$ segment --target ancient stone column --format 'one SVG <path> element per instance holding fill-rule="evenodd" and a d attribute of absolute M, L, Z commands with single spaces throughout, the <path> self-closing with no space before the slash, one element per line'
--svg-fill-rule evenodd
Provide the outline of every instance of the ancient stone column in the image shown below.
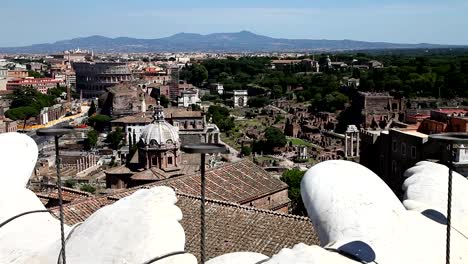
<path fill-rule="evenodd" d="M 357 146 L 356 155 L 358 158 L 360 154 L 360 135 L 358 131 L 357 134 L 357 144 L 356 142 Z"/>
<path fill-rule="evenodd" d="M 350 135 L 350 157 L 354 157 L 354 145 L 353 140 L 354 142 L 354 138 L 353 136 L 354 132 L 351 132 Z"/>
<path fill-rule="evenodd" d="M 345 157 L 348 157 L 348 139 L 347 139 L 348 137 L 346 131 L 345 134 Z"/>

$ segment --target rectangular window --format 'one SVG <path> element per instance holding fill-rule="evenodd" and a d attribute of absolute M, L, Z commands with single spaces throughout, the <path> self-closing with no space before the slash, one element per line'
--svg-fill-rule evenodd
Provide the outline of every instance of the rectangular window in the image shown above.
<path fill-rule="evenodd" d="M 168 157 L 168 164 L 171 165 L 173 164 L 173 158 L 172 157 Z"/>
<path fill-rule="evenodd" d="M 396 152 L 397 150 L 397 143 L 394 139 L 392 142 L 392 148 L 393 152 Z"/>
<path fill-rule="evenodd" d="M 405 143 L 401 143 L 401 152 L 402 156 L 406 156 L 406 144 Z"/>
<path fill-rule="evenodd" d="M 416 148 L 417 147 L 413 146 L 411 148 L 411 157 L 414 159 L 416 159 Z"/>

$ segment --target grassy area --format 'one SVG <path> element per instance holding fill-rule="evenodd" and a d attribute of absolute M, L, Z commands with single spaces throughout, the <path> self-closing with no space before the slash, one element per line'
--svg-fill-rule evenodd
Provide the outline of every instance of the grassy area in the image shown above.
<path fill-rule="evenodd" d="M 311 143 L 298 138 L 291 137 L 287 137 L 288 141 L 288 143 L 291 142 L 293 146 L 303 145 L 309 147 L 313 145 Z"/>
<path fill-rule="evenodd" d="M 241 108 L 234 108 L 230 110 L 231 114 L 239 117 L 244 116 L 245 116 L 245 114 L 248 110 L 249 109 Z"/>
<path fill-rule="evenodd" d="M 241 146 L 240 145 L 236 143 L 236 137 L 232 136 L 231 137 L 227 137 L 225 133 L 221 133 L 221 140 L 233 148 L 239 151 L 240 151 Z"/>

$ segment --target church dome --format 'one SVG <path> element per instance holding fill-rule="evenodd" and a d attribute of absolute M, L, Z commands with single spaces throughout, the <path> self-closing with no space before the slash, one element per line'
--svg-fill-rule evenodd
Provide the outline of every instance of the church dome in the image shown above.
<path fill-rule="evenodd" d="M 163 111 L 161 106 L 157 106 L 153 115 L 154 121 L 150 124 L 144 127 L 141 133 L 140 140 L 143 144 L 148 145 L 156 145 L 175 144 L 179 144 L 179 136 L 178 129 L 167 122 L 164 119 Z"/>

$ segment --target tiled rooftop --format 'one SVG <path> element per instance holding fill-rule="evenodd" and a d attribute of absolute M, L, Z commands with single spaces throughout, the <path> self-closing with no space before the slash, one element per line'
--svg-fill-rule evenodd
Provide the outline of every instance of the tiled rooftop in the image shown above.
<path fill-rule="evenodd" d="M 319 243 L 316 233 L 308 218 L 248 207 L 232 203 L 208 199 L 206 205 L 207 241 L 207 259 L 231 252 L 246 251 L 258 252 L 270 256 L 277 253 L 280 249 L 300 243 L 311 245 Z M 186 250 L 199 258 L 199 236 L 200 226 L 199 217 L 200 201 L 199 197 L 186 194 L 178 193 L 178 201 L 176 205 L 183 211 L 183 218 L 181 222 L 186 236 Z M 112 196 L 102 196 L 74 202 L 64 206 L 65 222 L 70 225 L 83 221 L 100 208 L 116 201 L 120 197 Z M 58 215 L 58 208 L 54 208 L 53 212 Z M 127 196 L 131 192 L 126 192 Z"/>
<path fill-rule="evenodd" d="M 283 182 L 273 177 L 267 172 L 246 158 L 237 162 L 226 164 L 206 171 L 206 197 L 213 199 L 238 203 L 243 204 L 261 197 L 287 189 L 287 185 Z M 201 188 L 200 176 L 197 172 L 196 174 L 172 178 L 152 183 L 146 186 L 169 186 L 183 193 L 194 195 L 200 194 Z M 128 190 L 115 195 L 116 198 L 121 198 L 128 195 L 127 192 L 132 192 L 135 190 Z"/>
<path fill-rule="evenodd" d="M 200 111 L 189 111 L 185 109 L 177 108 L 164 108 L 163 110 L 166 119 L 177 118 L 201 118 L 204 114 Z M 111 123 L 151 123 L 153 119 L 152 117 L 152 113 L 153 112 L 149 111 L 145 114 L 140 113 L 133 115 L 125 116 L 111 121 Z"/>
<path fill-rule="evenodd" d="M 202 117 L 203 115 L 202 111 L 192 111 L 184 109 L 172 107 L 170 108 L 164 108 L 164 112 L 165 116 L 166 119 L 171 118 L 177 118 L 196 117 Z"/>
<path fill-rule="evenodd" d="M 141 113 L 137 113 L 139 114 L 126 116 L 111 121 L 111 123 L 151 123 L 153 119 L 152 118 L 151 113 L 147 113 L 146 115 Z"/>
<path fill-rule="evenodd" d="M 93 196 L 91 193 L 86 192 L 70 188 L 64 187 L 62 187 L 62 198 L 64 202 L 71 202 L 85 198 L 87 198 Z M 50 185 L 53 189 L 46 191 L 36 193 L 36 194 L 41 200 L 44 204 L 46 204 L 51 200 L 58 200 L 58 192 L 54 185 Z"/>

